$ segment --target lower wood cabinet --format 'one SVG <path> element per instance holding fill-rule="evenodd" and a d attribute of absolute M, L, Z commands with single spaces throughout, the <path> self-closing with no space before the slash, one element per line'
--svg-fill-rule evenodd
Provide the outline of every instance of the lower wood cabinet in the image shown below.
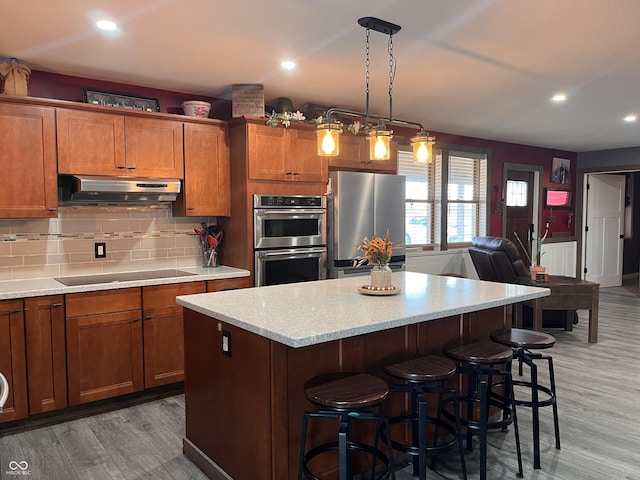
<path fill-rule="evenodd" d="M 41 413 L 63 408 L 67 406 L 67 383 L 64 296 L 55 296 L 37 297 L 25 299 L 25 317 L 28 391 L 29 401 L 29 415 Z"/>
<path fill-rule="evenodd" d="M 76 405 L 139 391 L 144 388 L 143 373 L 143 335 L 140 287 L 123 289 L 73 294 L 66 295 L 66 332 L 69 405 Z"/>
<path fill-rule="evenodd" d="M 175 296 L 202 293 L 206 292 L 205 281 L 197 282 L 142 287 L 143 310 L 144 362 L 144 387 L 149 388 L 177 382 L 184 380 L 184 343 L 183 320 L 183 308 L 175 303 Z"/>
<path fill-rule="evenodd" d="M 27 417 L 28 412 L 27 403 L 27 391 L 25 345 L 24 314 L 23 299 L 18 300 L 8 300 L 0 301 L 0 370 L 7 379 L 9 386 L 9 394 L 2 413 L 0 413 L 0 422 L 11 421 Z"/>

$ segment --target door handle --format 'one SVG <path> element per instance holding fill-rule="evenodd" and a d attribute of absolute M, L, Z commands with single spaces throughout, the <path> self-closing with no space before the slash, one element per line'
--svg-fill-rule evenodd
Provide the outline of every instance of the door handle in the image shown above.
<path fill-rule="evenodd" d="M 624 239 L 624 235 L 622 234 L 620 234 L 619 237 L 620 239 Z"/>

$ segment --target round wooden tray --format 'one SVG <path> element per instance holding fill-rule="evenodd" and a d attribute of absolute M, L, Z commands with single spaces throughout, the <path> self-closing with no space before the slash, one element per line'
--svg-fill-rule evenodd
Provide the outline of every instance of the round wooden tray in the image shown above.
<path fill-rule="evenodd" d="M 392 285 L 391 289 L 381 290 L 371 288 L 367 285 L 362 285 L 364 286 L 358 287 L 358 293 L 366 295 L 379 296 L 385 296 L 396 295 L 400 293 L 401 289 Z"/>

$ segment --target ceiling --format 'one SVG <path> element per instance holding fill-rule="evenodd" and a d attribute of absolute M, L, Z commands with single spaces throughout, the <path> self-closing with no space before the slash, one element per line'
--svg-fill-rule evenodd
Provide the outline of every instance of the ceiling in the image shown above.
<path fill-rule="evenodd" d="M 356 23 L 358 18 L 372 15 L 403 27 L 392 39 L 397 66 L 393 92 L 393 117 L 423 124 L 427 130 L 580 152 L 615 148 L 640 146 L 640 123 L 630 124 L 622 120 L 628 113 L 640 114 L 640 53 L 637 23 L 640 18 L 639 0 L 420 0 L 283 0 L 267 1 L 160 0 L 63 0 L 46 2 L 16 1 L 4 3 L 0 62 L 13 56 L 33 69 L 207 96 L 223 96 L 234 83 L 263 83 L 267 103 L 278 97 L 289 97 L 295 107 L 307 102 L 363 111 L 365 107 L 365 30 Z M 387 35 L 371 31 L 371 114 L 389 115 Z M 92 23 L 102 12 L 121 24 L 118 33 L 99 32 Z M 557 92 L 567 93 L 568 101 L 558 106 L 549 100 Z M 298 63 L 294 71 L 283 71 L 278 64 L 288 58 Z"/>

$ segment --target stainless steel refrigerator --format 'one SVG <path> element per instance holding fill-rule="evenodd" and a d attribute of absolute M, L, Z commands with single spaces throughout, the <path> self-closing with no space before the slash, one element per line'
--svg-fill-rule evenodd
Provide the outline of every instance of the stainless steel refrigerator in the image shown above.
<path fill-rule="evenodd" d="M 405 177 L 396 175 L 341 171 L 330 172 L 331 191 L 327 202 L 328 278 L 335 278 L 343 276 L 368 274 L 370 267 L 353 268 L 353 259 L 363 254 L 356 247 L 364 237 L 370 238 L 374 235 L 384 237 L 388 228 L 390 235 L 390 240 L 396 245 L 404 244 L 405 234 Z M 405 247 L 394 247 L 390 267 L 395 270 L 404 269 L 405 261 Z"/>

